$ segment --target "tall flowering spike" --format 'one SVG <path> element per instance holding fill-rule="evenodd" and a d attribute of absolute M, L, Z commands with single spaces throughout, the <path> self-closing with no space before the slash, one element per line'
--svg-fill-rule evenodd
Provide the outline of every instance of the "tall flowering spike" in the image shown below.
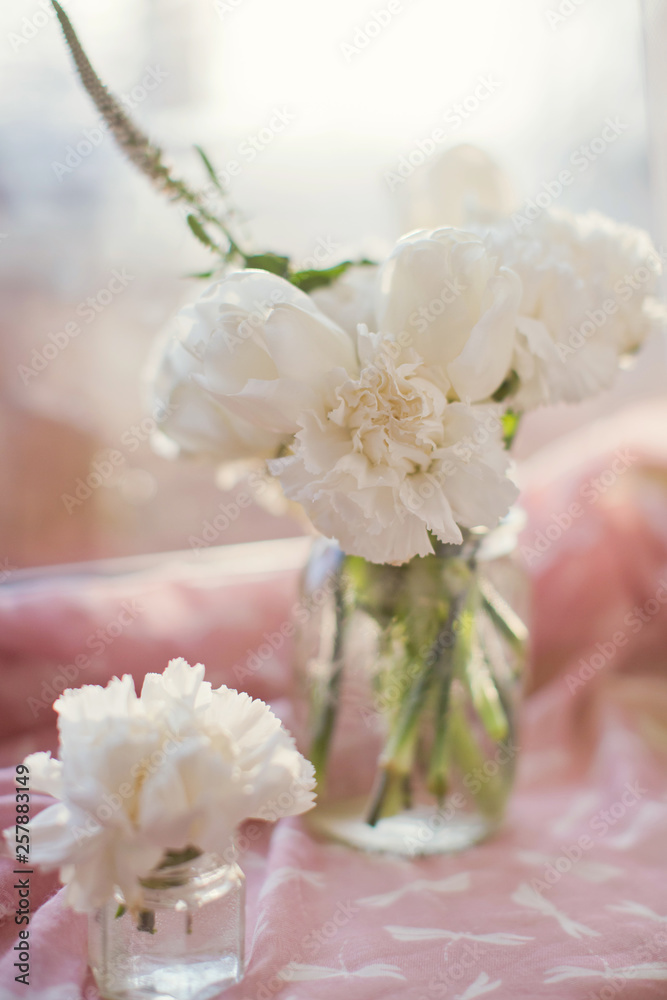
<path fill-rule="evenodd" d="M 162 161 L 162 153 L 135 124 L 129 117 L 120 103 L 100 80 L 90 62 L 67 15 L 57 0 L 52 0 L 53 5 L 78 72 L 84 87 L 105 121 L 109 126 L 116 140 L 132 162 L 160 188 L 174 194 L 179 194 L 180 183 L 171 177 L 168 169 Z"/>
<path fill-rule="evenodd" d="M 147 177 L 160 192 L 165 193 L 172 201 L 182 201 L 193 208 L 193 215 L 188 215 L 188 223 L 195 236 L 210 249 L 227 257 L 237 254 L 245 260 L 245 255 L 229 232 L 225 223 L 208 212 L 201 192 L 192 189 L 181 179 L 173 176 L 170 169 L 164 162 L 162 150 L 152 142 L 128 115 L 121 104 L 102 82 L 93 67 L 65 11 L 57 0 L 51 0 L 82 83 L 106 123 L 119 146 L 135 166 Z M 202 223 L 210 223 L 223 233 L 229 245 L 228 252 L 218 246 L 207 233 Z M 203 159 L 210 171 L 210 165 L 204 154 Z"/>

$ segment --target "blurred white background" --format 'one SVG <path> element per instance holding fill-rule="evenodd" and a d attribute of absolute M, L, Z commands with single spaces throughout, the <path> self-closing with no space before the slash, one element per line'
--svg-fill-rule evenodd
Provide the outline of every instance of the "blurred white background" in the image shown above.
<path fill-rule="evenodd" d="M 380 0 L 281 0 L 68 0 L 65 6 L 92 61 L 113 92 L 132 95 L 135 116 L 193 182 L 205 180 L 191 146 L 201 142 L 219 168 L 239 164 L 228 186 L 247 235 L 262 249 L 284 251 L 301 261 L 326 244 L 332 263 L 352 253 L 377 253 L 416 221 L 434 225 L 453 220 L 417 218 L 417 201 L 429 186 L 434 155 L 403 184 L 389 179 L 402 160 L 441 127 L 449 144 L 473 143 L 485 149 L 511 176 L 516 206 L 533 197 L 562 170 L 587 160 L 557 203 L 577 209 L 595 208 L 654 231 L 649 190 L 641 10 L 637 0 Z M 46 0 L 10 0 L 0 11 L 1 84 L 0 201 L 0 279 L 4 304 L 0 334 L 0 469 L 5 487 L 0 503 L 0 556 L 22 565 L 187 546 L 221 502 L 209 468 L 170 464 L 152 455 L 145 439 L 131 451 L 124 442 L 143 415 L 139 377 L 151 339 L 180 304 L 199 292 L 199 283 L 184 276 L 211 263 L 175 208 L 166 204 L 124 160 L 108 135 L 67 172 L 67 147 L 76 147 L 97 124 L 97 114 L 76 78 L 59 29 Z M 541 412 L 527 421 L 518 444 L 520 457 L 583 421 L 664 389 L 664 356 L 655 344 L 613 392 L 583 408 Z M 71 319 L 82 301 L 106 288 L 114 269 L 124 269 L 133 279 L 39 374 L 25 381 L 18 369 Z M 122 463 L 103 485 L 69 514 L 62 499 L 109 447 L 122 451 Z M 298 530 L 255 509 L 231 524 L 221 542 Z M 618 138 L 599 154 L 584 152 L 610 119 L 618 124 Z M 278 110 L 285 125 L 280 132 L 266 133 Z M 447 191 L 435 191 L 446 212 Z M 155 89 L 140 90 L 148 73 Z"/>

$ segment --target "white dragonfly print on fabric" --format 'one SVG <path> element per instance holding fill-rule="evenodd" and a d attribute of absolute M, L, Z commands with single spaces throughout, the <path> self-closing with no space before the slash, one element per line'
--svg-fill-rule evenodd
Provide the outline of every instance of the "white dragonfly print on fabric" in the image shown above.
<path fill-rule="evenodd" d="M 566 837 L 579 828 L 582 820 L 587 819 L 603 804 L 600 791 L 596 789 L 589 789 L 581 792 L 574 797 L 560 816 L 555 818 L 551 827 L 552 834 L 556 837 Z"/>
<path fill-rule="evenodd" d="M 502 984 L 502 980 L 491 981 L 487 973 L 481 972 L 477 978 L 464 992 L 455 996 L 453 1000 L 472 1000 L 495 990 Z"/>
<path fill-rule="evenodd" d="M 620 904 L 609 904 L 606 908 L 612 911 L 643 917 L 654 922 L 667 923 L 667 915 L 661 915 L 656 912 L 645 905 L 640 903 L 627 900 Z"/>
<path fill-rule="evenodd" d="M 545 972 L 545 984 L 551 984 L 577 978 L 600 978 L 604 980 L 623 981 L 643 979 L 657 981 L 667 981 L 667 963 L 657 962 L 650 962 L 616 968 L 612 968 L 607 963 L 602 971 L 589 968 L 565 965 L 556 967 Z"/>
<path fill-rule="evenodd" d="M 591 883 L 602 883 L 616 877 L 622 876 L 626 872 L 620 867 L 605 863 L 581 860 L 574 864 L 568 874 Z M 522 863 L 530 866 L 541 867 L 552 864 L 559 860 L 559 856 L 546 854 L 536 851 L 521 850 L 516 853 L 517 859 Z"/>
<path fill-rule="evenodd" d="M 408 894 L 415 892 L 453 893 L 465 891 L 470 887 L 470 873 L 462 872 L 439 881 L 435 881 L 427 879 L 420 879 L 407 884 L 393 891 L 387 893 L 365 897 L 356 900 L 356 904 L 363 907 L 384 908 L 390 906 Z"/>
<path fill-rule="evenodd" d="M 322 873 L 314 871 L 309 871 L 287 866 L 283 866 L 272 871 L 265 880 L 259 895 L 260 900 L 277 888 L 289 882 L 297 880 L 306 883 L 315 888 L 320 889 L 325 888 L 325 879 Z"/>
<path fill-rule="evenodd" d="M 266 931 L 272 927 L 272 921 L 264 907 L 259 913 L 254 928 L 249 951 L 247 957 L 247 962 L 250 962 L 254 954 L 256 946 Z"/>
<path fill-rule="evenodd" d="M 653 801 L 642 803 L 633 811 L 628 824 L 623 830 L 607 837 L 605 846 L 621 851 L 627 851 L 639 844 L 662 828 L 667 818 L 667 805 L 661 802 Z"/>
<path fill-rule="evenodd" d="M 600 936 L 599 932 L 570 918 L 556 907 L 554 903 L 547 899 L 526 883 L 522 883 L 511 897 L 513 901 L 522 906 L 535 910 L 544 916 L 555 919 L 567 934 L 578 939 L 585 936 L 596 937 Z"/>
<path fill-rule="evenodd" d="M 351 970 L 291 962 L 277 973 L 278 978 L 288 982 L 307 981 L 313 981 L 337 978 L 356 978 L 360 979 L 375 978 L 391 978 L 405 981 L 406 978 L 397 966 L 379 963 Z"/>
<path fill-rule="evenodd" d="M 437 928 L 426 928 L 389 925 L 384 928 L 396 941 L 409 942 L 443 940 L 470 940 L 503 946 L 518 946 L 533 940 L 535 938 L 504 932 L 481 934 L 453 931 Z"/>

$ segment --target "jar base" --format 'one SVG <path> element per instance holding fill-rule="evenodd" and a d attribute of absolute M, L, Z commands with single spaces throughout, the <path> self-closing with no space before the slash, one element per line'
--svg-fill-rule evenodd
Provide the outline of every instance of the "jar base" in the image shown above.
<path fill-rule="evenodd" d="M 209 1000 L 243 979 L 243 968 L 237 956 L 231 954 L 227 959 L 218 957 L 180 964 L 162 965 L 151 970 L 144 961 L 144 968 L 134 974 L 125 972 L 121 980 L 116 974 L 107 979 L 100 977 L 97 982 L 101 997 L 105 1000 Z"/>
<path fill-rule="evenodd" d="M 366 797 L 319 806 L 304 817 L 312 831 L 328 838 L 367 852 L 392 854 L 407 857 L 453 853 L 461 851 L 481 841 L 492 834 L 499 826 L 498 822 L 474 813 L 449 815 L 446 806 L 443 810 L 427 807 L 406 810 L 395 816 L 379 820 L 374 827 L 365 822 Z"/>

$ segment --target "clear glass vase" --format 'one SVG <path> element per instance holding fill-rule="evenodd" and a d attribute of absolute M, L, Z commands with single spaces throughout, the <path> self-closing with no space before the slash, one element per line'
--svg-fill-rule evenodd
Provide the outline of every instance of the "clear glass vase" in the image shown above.
<path fill-rule="evenodd" d="M 207 1000 L 242 979 L 245 920 L 245 893 L 244 876 L 237 864 L 223 864 L 213 855 L 201 854 L 194 859 L 178 864 L 163 864 L 144 882 L 144 907 L 138 914 L 126 910 L 121 892 L 89 918 L 89 961 L 102 997 L 112 1000 Z"/>
<path fill-rule="evenodd" d="M 526 615 L 527 585 L 514 551 L 523 514 L 516 510 L 495 531 L 467 531 L 462 545 L 437 545 L 436 554 L 398 566 L 372 564 L 343 554 L 334 543 L 318 539 L 303 577 L 297 657 L 302 685 L 300 739 L 318 775 L 318 802 L 307 820 L 321 833 L 363 849 L 411 856 L 460 850 L 484 838 L 500 825 L 513 783 L 517 754 L 515 718 L 527 643 Z"/>

